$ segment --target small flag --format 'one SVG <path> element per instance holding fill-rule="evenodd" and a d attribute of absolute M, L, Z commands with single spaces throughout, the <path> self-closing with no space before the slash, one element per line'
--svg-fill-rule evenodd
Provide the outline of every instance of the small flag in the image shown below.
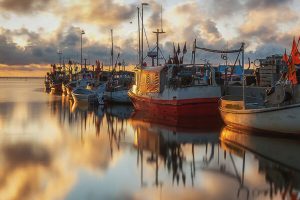
<path fill-rule="evenodd" d="M 294 37 L 293 41 L 291 53 L 291 58 L 293 63 L 297 65 L 298 64 L 300 64 L 300 54 L 298 49 L 297 46 L 295 39 Z"/>
<path fill-rule="evenodd" d="M 288 64 L 288 60 L 289 60 L 287 53 L 286 55 L 286 50 L 285 48 L 285 52 L 282 59 L 284 62 Z"/>
<path fill-rule="evenodd" d="M 186 54 L 187 52 L 186 42 L 185 42 L 183 50 L 183 54 Z"/>
<path fill-rule="evenodd" d="M 181 52 L 179 43 L 178 42 L 177 54 L 180 54 Z"/>
<path fill-rule="evenodd" d="M 175 58 L 176 53 L 177 55 L 174 43 L 173 44 L 173 55 Z"/>

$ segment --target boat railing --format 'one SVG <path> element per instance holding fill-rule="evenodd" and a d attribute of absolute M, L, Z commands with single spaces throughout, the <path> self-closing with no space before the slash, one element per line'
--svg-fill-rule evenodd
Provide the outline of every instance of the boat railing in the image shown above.
<path fill-rule="evenodd" d="M 243 110 L 245 107 L 245 103 L 242 96 L 238 96 L 228 95 L 229 96 L 224 96 L 220 98 L 219 105 L 220 108 L 228 109 Z"/>
<path fill-rule="evenodd" d="M 220 107 L 223 108 L 239 110 L 242 110 L 249 106 L 257 106 L 258 104 L 258 102 L 256 98 L 252 97 L 246 97 L 244 101 L 243 96 L 228 95 L 226 96 L 221 97 L 219 104 Z"/>
<path fill-rule="evenodd" d="M 219 104 L 220 108 L 230 109 L 241 110 L 245 109 L 248 107 L 257 107 L 260 105 L 260 101 L 256 98 L 247 96 L 244 100 L 243 97 L 244 96 L 228 95 L 220 98 Z"/>

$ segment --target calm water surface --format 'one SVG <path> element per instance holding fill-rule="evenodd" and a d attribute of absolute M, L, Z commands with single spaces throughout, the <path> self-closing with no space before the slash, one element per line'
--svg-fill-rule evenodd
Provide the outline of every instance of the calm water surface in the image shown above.
<path fill-rule="evenodd" d="M 44 93 L 41 79 L 0 79 L 0 199 L 6 200 L 13 199 L 37 200 L 46 199 L 92 199 L 146 199 L 206 199 L 210 200 L 255 199 L 299 199 L 298 193 L 300 186 L 300 143 L 296 140 L 269 138 L 256 135 L 251 135 L 227 128 L 222 128 L 217 120 L 203 119 L 195 125 L 192 119 L 181 122 L 165 117 L 142 113 L 135 113 L 131 106 L 119 105 L 112 105 L 105 108 L 85 105 L 77 105 L 65 98 Z"/>

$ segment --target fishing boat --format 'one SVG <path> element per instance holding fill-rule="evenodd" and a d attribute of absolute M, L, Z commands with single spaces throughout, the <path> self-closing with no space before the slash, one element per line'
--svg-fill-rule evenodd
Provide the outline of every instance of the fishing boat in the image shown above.
<path fill-rule="evenodd" d="M 299 96 L 300 92 L 297 77 L 297 69 L 295 65 L 300 63 L 300 57 L 295 40 L 294 39 L 290 59 L 285 52 L 282 59 L 283 62 L 281 67 L 282 75 L 279 81 L 272 87 L 266 91 L 266 97 L 264 101 L 261 101 L 256 98 L 248 97 L 245 94 L 245 88 L 243 88 L 243 95 L 241 96 L 225 96 L 221 98 L 219 107 L 222 119 L 228 125 L 245 129 L 275 133 L 300 135 L 300 100 Z M 243 83 L 243 87 L 245 86 L 245 80 Z"/>
<path fill-rule="evenodd" d="M 128 93 L 133 103 L 136 110 L 143 110 L 176 116 L 188 116 L 190 117 L 202 115 L 217 115 L 218 111 L 218 100 L 221 96 L 221 87 L 215 83 L 214 71 L 213 67 L 206 65 L 200 65 L 166 64 L 166 65 L 154 67 L 146 67 L 136 71 L 136 81 L 132 88 Z M 201 68 L 207 74 L 211 74 L 210 79 L 204 75 L 197 76 L 195 72 Z"/>
<path fill-rule="evenodd" d="M 82 102 L 93 103 L 97 102 L 101 105 L 103 105 L 104 104 L 103 97 L 106 86 L 105 82 L 104 84 L 99 85 L 96 90 L 93 90 L 87 89 L 83 87 L 78 87 L 74 89 L 71 93 L 73 98 L 75 102 Z"/>
<path fill-rule="evenodd" d="M 120 53 L 119 52 L 115 61 L 114 60 L 114 51 L 113 34 L 113 30 L 111 30 L 111 40 L 112 44 L 111 51 L 111 68 L 112 70 L 109 77 L 107 81 L 107 85 L 106 90 L 104 94 L 104 97 L 105 101 L 119 103 L 131 103 L 130 98 L 129 100 L 128 92 L 132 84 L 133 76 L 134 78 L 134 74 L 133 72 L 125 71 L 125 63 L 123 59 L 123 63 L 119 62 L 120 57 Z M 117 66 L 119 66 L 119 70 L 117 72 Z M 123 66 L 122 69 L 121 71 L 121 66 Z"/>
<path fill-rule="evenodd" d="M 51 93 L 54 94 L 59 94 L 59 96 L 62 92 L 62 84 L 66 78 L 66 75 L 64 70 L 63 72 L 61 67 L 56 67 L 56 66 L 54 63 L 52 66 L 51 64 L 52 70 L 52 71 L 47 73 L 47 75 L 45 79 L 45 87 L 49 90 L 50 88 Z"/>
<path fill-rule="evenodd" d="M 73 81 L 69 82 L 65 87 L 66 87 L 67 96 L 72 97 L 72 93 L 73 89 L 75 89 L 77 86 L 77 81 Z"/>
<path fill-rule="evenodd" d="M 51 93 L 54 94 L 61 94 L 62 92 L 62 83 L 59 81 L 55 82 L 50 83 Z"/>
<path fill-rule="evenodd" d="M 75 102 L 95 102 L 93 101 L 97 100 L 96 92 L 83 88 L 79 87 L 75 89 L 72 92 L 72 96 Z"/>
<path fill-rule="evenodd" d="M 266 104 L 263 102 L 258 103 L 257 99 L 249 98 L 244 99 L 242 96 L 223 96 L 220 101 L 220 107 L 219 107 L 222 119 L 223 119 L 224 123 L 230 126 L 237 127 L 248 130 L 257 131 L 261 131 L 273 133 L 295 134 L 300 135 L 300 103 L 290 104 L 284 101 L 279 104 L 272 105 Z"/>
<path fill-rule="evenodd" d="M 222 94 L 221 85 L 216 82 L 216 78 L 218 75 L 215 68 L 207 61 L 203 64 L 196 64 L 196 49 L 197 49 L 219 53 L 238 53 L 244 55 L 244 45 L 242 44 L 241 48 L 234 50 L 215 50 L 198 47 L 195 39 L 192 54 L 192 64 L 183 64 L 184 56 L 187 51 L 185 43 L 181 56 L 180 47 L 176 50 L 174 45 L 174 54 L 172 58 L 169 58 L 167 64 L 159 65 L 159 57 L 158 53 L 160 52 L 158 41 L 157 40 L 156 52 L 148 53 L 149 56 L 152 57 L 152 65 L 154 65 L 154 57 L 156 57 L 157 65 L 153 67 L 145 67 L 145 64 L 142 59 L 140 66 L 136 71 L 135 83 L 128 94 L 132 101 L 136 110 L 142 110 L 180 117 L 188 117 L 190 118 L 202 116 L 218 116 L 218 101 Z M 156 31 L 157 36 L 164 32 Z"/>
<path fill-rule="evenodd" d="M 45 75 L 44 84 L 44 89 L 46 93 L 47 91 L 47 93 L 51 91 L 50 82 L 49 75 L 48 77 L 49 72 L 46 77 Z"/>
<path fill-rule="evenodd" d="M 128 95 L 128 92 L 132 84 L 134 73 L 130 72 L 123 71 L 119 71 L 119 72 L 113 74 L 109 81 L 108 81 L 105 93 L 104 92 L 104 97 L 106 101 L 120 103 L 131 103 L 131 101 Z"/>

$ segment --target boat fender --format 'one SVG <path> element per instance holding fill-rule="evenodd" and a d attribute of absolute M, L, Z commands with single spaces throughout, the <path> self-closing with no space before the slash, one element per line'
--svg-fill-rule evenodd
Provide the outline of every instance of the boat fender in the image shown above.
<path fill-rule="evenodd" d="M 284 102 L 292 100 L 292 94 L 289 92 L 285 92 L 285 95 Z"/>

